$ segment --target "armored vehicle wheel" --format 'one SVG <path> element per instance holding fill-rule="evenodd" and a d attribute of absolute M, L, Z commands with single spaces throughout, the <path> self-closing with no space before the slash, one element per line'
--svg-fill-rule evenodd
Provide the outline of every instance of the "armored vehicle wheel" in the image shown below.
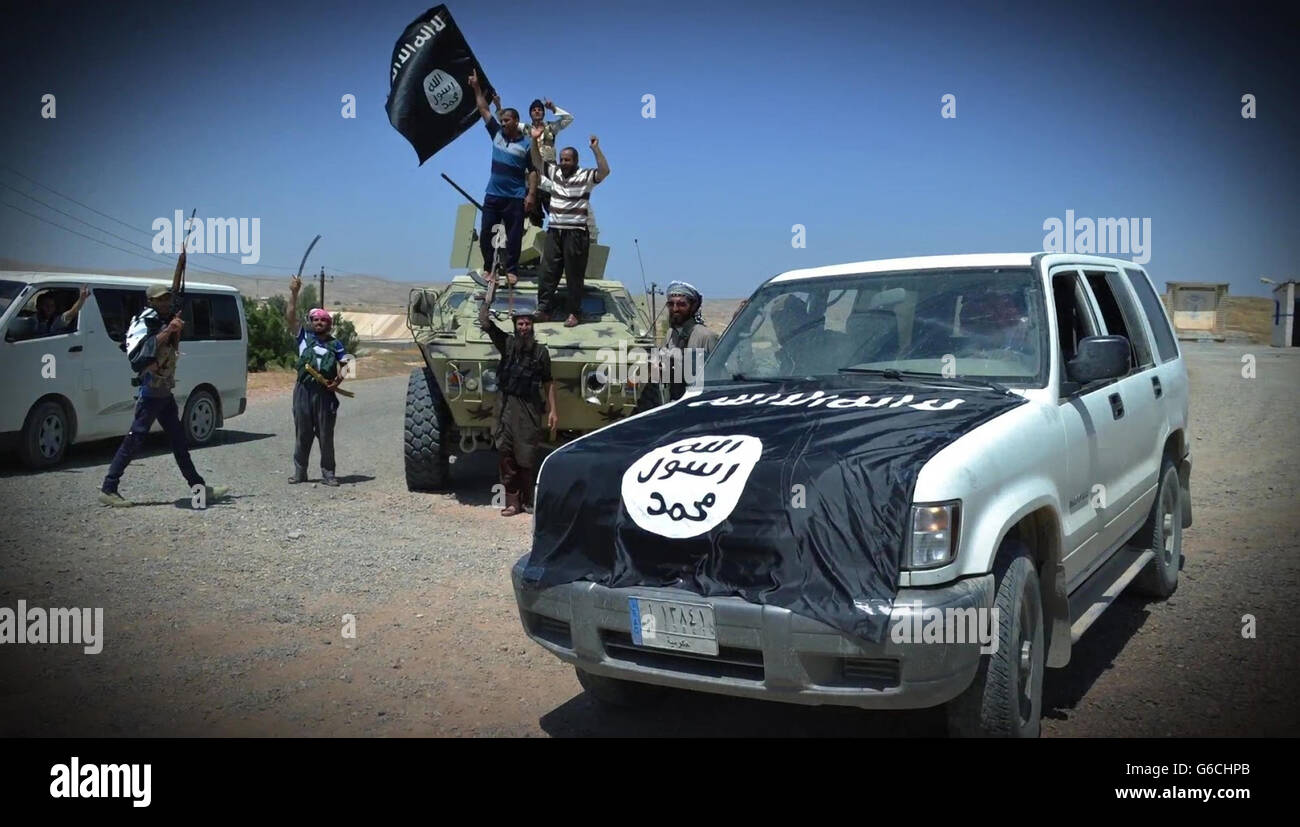
<path fill-rule="evenodd" d="M 582 688 L 598 702 L 608 706 L 620 708 L 631 708 L 649 706 L 660 700 L 668 690 L 658 685 L 639 683 L 595 675 L 575 666 L 576 675 Z"/>
<path fill-rule="evenodd" d="M 451 416 L 441 392 L 428 369 L 415 369 L 410 374 L 406 399 L 404 430 L 405 473 L 408 490 L 431 490 L 445 487 L 449 483 L 450 467 L 448 459 Z"/>
<path fill-rule="evenodd" d="M 972 684 L 947 707 L 949 733 L 959 737 L 1038 737 L 1040 732 L 1044 662 L 1044 634 L 1040 587 L 1037 573 L 1027 550 L 1016 543 L 1016 547 L 1002 550 L 1008 563 L 998 576 L 995 605 L 998 609 L 997 650 L 983 656 Z"/>

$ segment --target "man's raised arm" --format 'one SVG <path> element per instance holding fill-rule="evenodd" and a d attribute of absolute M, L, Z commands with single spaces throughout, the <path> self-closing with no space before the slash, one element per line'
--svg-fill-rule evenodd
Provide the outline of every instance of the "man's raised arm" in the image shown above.
<path fill-rule="evenodd" d="M 467 81 L 475 93 L 476 105 L 477 109 L 483 120 L 490 128 L 493 121 L 492 115 L 489 109 L 487 100 L 480 86 L 476 70 L 473 70 Z"/>
<path fill-rule="evenodd" d="M 297 319 L 296 317 L 297 309 L 298 297 L 301 286 L 301 278 L 295 275 L 291 280 L 290 286 L 291 294 L 286 307 L 285 318 L 288 331 L 290 336 L 296 336 Z"/>
<path fill-rule="evenodd" d="M 598 182 L 603 181 L 610 173 L 610 169 L 607 161 L 599 145 L 599 139 L 594 135 L 590 135 L 590 145 L 597 161 L 597 168 L 593 179 Z"/>

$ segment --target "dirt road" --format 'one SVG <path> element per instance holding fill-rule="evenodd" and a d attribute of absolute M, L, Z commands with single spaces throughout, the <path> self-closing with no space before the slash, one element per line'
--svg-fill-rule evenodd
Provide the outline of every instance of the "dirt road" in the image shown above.
<path fill-rule="evenodd" d="M 235 489 L 232 499 L 196 513 L 160 436 L 128 471 L 121 491 L 144 506 L 113 511 L 95 506 L 94 495 L 117 443 L 78 446 L 67 466 L 32 475 L 11 464 L 1 465 L 0 606 L 104 607 L 103 653 L 89 656 L 70 644 L 7 645 L 0 649 L 0 735 L 873 735 L 942 733 L 942 718 L 932 712 L 876 715 L 834 708 L 804 708 L 684 694 L 643 715 L 601 711 L 581 691 L 571 671 L 527 640 L 519 626 L 509 586 L 508 569 L 528 547 L 531 518 L 501 519 L 490 505 L 496 465 L 487 454 L 456 463 L 457 489 L 448 496 L 405 491 L 400 441 L 404 377 L 356 381 L 357 399 L 343 401 L 337 439 L 342 488 L 286 485 L 292 441 L 288 395 L 254 397 L 247 415 L 231 420 L 219 443 L 194 452 L 200 472 Z M 1123 597 L 1079 643 L 1069 668 L 1047 672 L 1044 735 L 1298 735 L 1300 720 L 1292 699 L 1300 678 L 1300 634 L 1290 609 L 1300 583 L 1299 448 L 1300 353 L 1246 347 L 1186 345 L 1192 375 L 1195 526 L 1185 532 L 1186 565 L 1177 595 L 1163 604 Z M 356 616 L 356 639 L 341 635 L 344 614 Z M 1255 378 L 1242 377 L 1242 356 L 1255 355 Z M 1242 638 L 1243 615 L 1255 617 L 1256 638 Z"/>

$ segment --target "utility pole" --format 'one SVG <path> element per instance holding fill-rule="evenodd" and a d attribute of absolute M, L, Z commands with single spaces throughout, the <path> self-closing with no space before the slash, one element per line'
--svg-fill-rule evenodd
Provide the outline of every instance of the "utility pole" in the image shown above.
<path fill-rule="evenodd" d="M 320 272 L 320 307 L 328 309 L 325 300 L 325 272 L 322 265 Z"/>

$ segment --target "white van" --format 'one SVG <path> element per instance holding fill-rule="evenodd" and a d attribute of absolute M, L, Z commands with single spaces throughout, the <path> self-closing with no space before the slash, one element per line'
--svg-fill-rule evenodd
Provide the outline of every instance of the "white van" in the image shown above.
<path fill-rule="evenodd" d="M 133 419 L 137 392 L 123 342 L 130 319 L 145 306 L 145 289 L 158 280 L 85 274 L 0 271 L 0 412 L 0 445 L 15 448 L 26 466 L 39 469 L 59 464 L 70 444 L 126 435 Z M 223 285 L 187 283 L 181 307 L 184 323 L 174 391 L 191 444 L 206 444 L 226 418 L 244 413 L 246 406 L 247 366 L 247 326 L 238 289 Z M 37 301 L 46 293 L 54 297 L 58 314 L 72 308 L 84 284 L 91 292 L 69 329 L 49 335 L 36 335 Z"/>

